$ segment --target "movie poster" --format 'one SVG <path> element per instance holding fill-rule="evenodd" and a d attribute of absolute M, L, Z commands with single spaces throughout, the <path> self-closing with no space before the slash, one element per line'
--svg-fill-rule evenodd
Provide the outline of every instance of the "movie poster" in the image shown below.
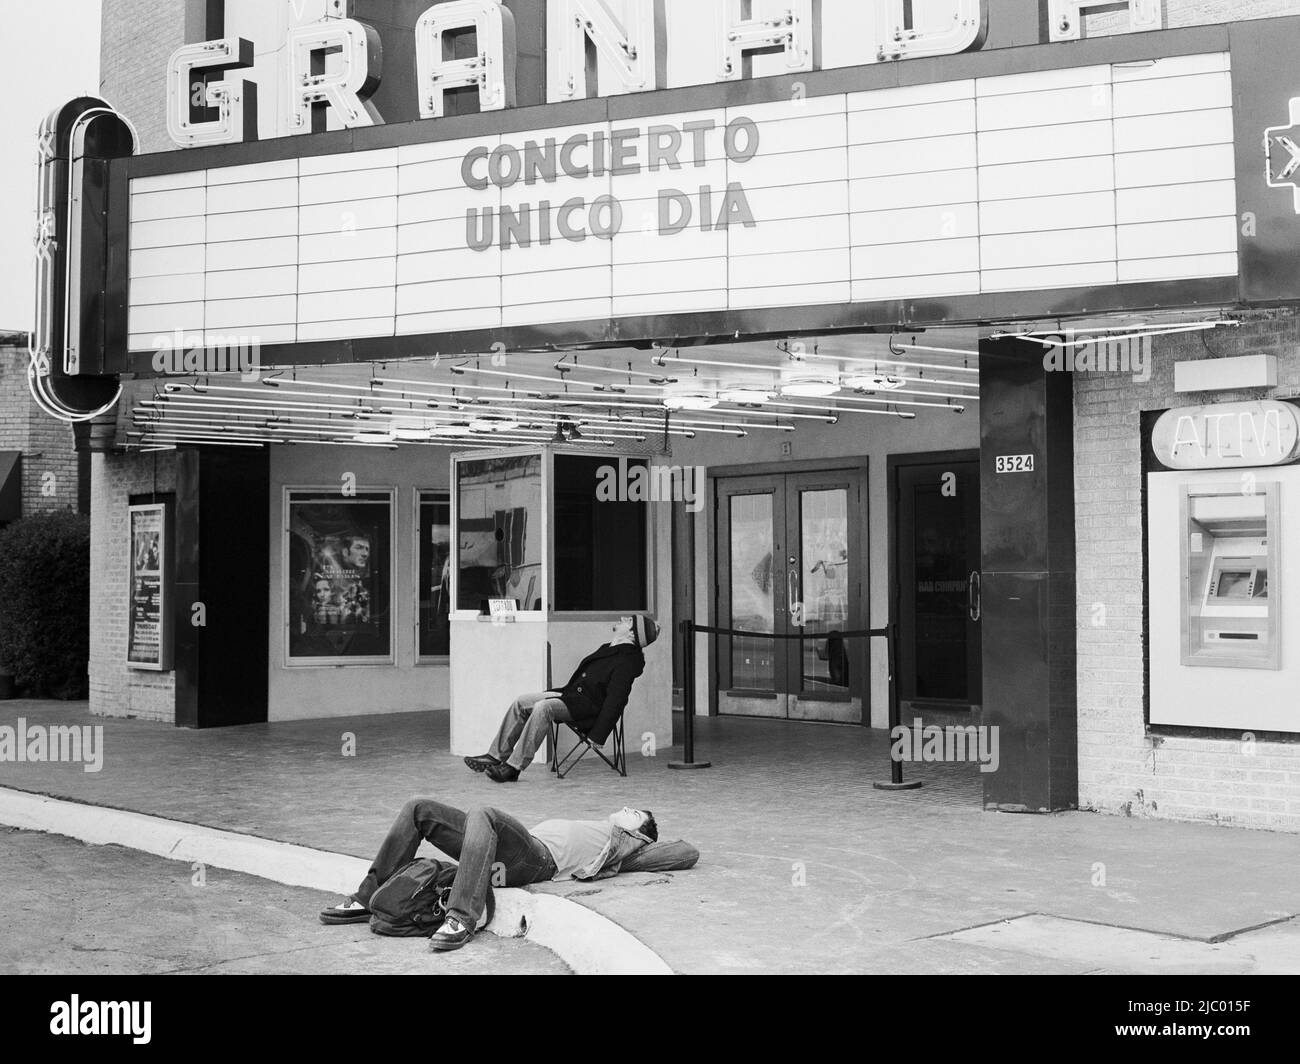
<path fill-rule="evenodd" d="M 387 658 L 391 653 L 389 565 L 391 502 L 387 495 L 362 494 L 349 498 L 310 496 L 292 492 L 289 506 L 290 658 Z"/>
<path fill-rule="evenodd" d="M 131 558 L 129 580 L 131 601 L 128 616 L 128 664 L 134 667 L 160 670 L 167 667 L 165 584 L 166 512 L 164 505 L 130 506 L 129 519 Z"/>
<path fill-rule="evenodd" d="M 419 505 L 419 586 L 419 656 L 424 657 L 449 656 L 450 564 L 451 547 L 450 524 L 450 501 L 445 493 L 422 496 Z"/>

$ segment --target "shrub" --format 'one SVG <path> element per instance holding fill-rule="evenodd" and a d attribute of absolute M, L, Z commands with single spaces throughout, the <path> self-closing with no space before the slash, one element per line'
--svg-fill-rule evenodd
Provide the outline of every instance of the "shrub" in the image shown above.
<path fill-rule="evenodd" d="M 0 667 L 14 674 L 16 685 L 35 697 L 82 698 L 86 696 L 89 645 L 90 519 L 67 510 L 25 518 L 0 531 Z"/>

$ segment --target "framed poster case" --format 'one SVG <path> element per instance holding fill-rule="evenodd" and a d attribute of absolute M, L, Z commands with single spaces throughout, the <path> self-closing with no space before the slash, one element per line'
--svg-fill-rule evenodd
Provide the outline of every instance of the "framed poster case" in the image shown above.
<path fill-rule="evenodd" d="M 128 509 L 129 557 L 127 664 L 130 668 L 155 671 L 166 671 L 172 668 L 173 640 L 172 636 L 171 569 L 172 529 L 170 508 L 165 503 L 131 505 Z"/>

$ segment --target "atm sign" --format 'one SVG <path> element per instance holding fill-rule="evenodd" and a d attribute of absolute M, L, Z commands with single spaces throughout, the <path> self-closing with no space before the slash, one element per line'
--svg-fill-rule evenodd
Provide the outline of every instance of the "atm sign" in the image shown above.
<path fill-rule="evenodd" d="M 1151 445 L 1156 458 L 1168 469 L 1211 469 L 1289 464 L 1300 454 L 1300 409 L 1288 403 L 1269 400 L 1172 409 L 1162 414 L 1152 430 Z"/>

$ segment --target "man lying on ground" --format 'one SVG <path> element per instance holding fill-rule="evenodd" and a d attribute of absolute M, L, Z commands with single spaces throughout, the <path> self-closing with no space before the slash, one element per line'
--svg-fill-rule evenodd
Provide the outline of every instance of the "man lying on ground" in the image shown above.
<path fill-rule="evenodd" d="M 521 694 L 510 706 L 489 752 L 463 759 L 475 772 L 483 772 L 495 782 L 515 782 L 534 757 L 555 721 L 594 724 L 600 716 L 614 721 L 625 707 L 633 682 L 645 669 L 643 649 L 655 641 L 659 630 L 655 621 L 643 613 L 622 617 L 613 627 L 612 639 L 582 660 L 567 683 L 558 690 Z"/>
<path fill-rule="evenodd" d="M 322 924 L 366 923 L 371 915 L 367 903 L 381 884 L 413 859 L 422 839 L 459 862 L 447 907 L 447 919 L 429 942 L 433 950 L 455 950 L 465 945 L 484 924 L 488 886 L 518 887 L 549 880 L 592 880 L 632 871 L 668 871 L 693 867 L 700 854 L 686 842 L 660 843 L 653 813 L 626 807 L 600 821 L 550 819 L 529 830 L 512 815 L 491 807 L 477 807 L 465 812 L 429 798 L 412 798 L 403 807 L 357 891 L 342 902 L 319 913 Z M 502 875 L 494 880 L 494 867 L 500 867 Z"/>

